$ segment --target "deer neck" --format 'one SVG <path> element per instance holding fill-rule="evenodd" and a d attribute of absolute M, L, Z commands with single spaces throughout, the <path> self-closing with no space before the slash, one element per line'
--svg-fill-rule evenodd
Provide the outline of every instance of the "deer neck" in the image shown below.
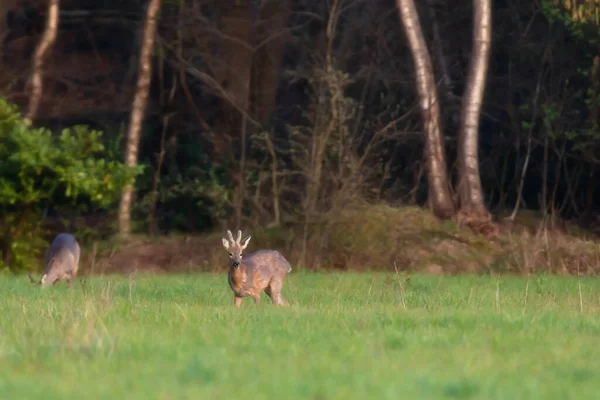
<path fill-rule="evenodd" d="M 231 278 L 231 285 L 234 290 L 239 291 L 243 286 L 246 282 L 247 278 L 247 268 L 242 262 L 237 269 L 232 266 L 230 266 L 229 274 Z"/>

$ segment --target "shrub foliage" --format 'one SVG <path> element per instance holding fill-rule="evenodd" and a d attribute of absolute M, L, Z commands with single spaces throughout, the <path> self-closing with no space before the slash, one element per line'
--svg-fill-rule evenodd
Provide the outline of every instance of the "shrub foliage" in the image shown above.
<path fill-rule="evenodd" d="M 42 210 L 57 203 L 75 205 L 79 199 L 104 208 L 113 204 L 117 200 L 124 185 L 131 181 L 141 172 L 139 168 L 128 168 L 118 161 L 110 159 L 101 140 L 102 132 L 91 130 L 85 126 L 75 126 L 70 129 L 65 129 L 58 135 L 43 127 L 35 128 L 27 125 L 14 105 L 0 98 L 0 227 L 0 268 L 15 271 L 32 270 L 41 250 L 49 244 L 42 238 Z"/>

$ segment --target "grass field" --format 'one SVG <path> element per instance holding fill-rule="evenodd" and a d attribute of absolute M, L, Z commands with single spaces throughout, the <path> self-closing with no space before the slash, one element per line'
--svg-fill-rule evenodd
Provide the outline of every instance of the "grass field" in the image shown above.
<path fill-rule="evenodd" d="M 247 298 L 240 309 L 232 309 L 232 297 L 224 275 L 153 276 L 129 278 L 113 276 L 90 278 L 71 289 L 62 285 L 44 290 L 31 286 L 25 278 L 0 277 L 0 399 L 34 399 L 102 398 L 153 399 L 401 399 L 538 399 L 597 398 L 600 388 L 600 279 L 582 279 L 566 278 L 539 276 L 527 279 L 512 277 L 438 277 L 414 276 L 406 283 L 405 276 L 392 274 L 293 274 L 288 277 L 283 293 L 291 304 L 288 308 L 273 308 L 265 296 L 260 310 Z"/>

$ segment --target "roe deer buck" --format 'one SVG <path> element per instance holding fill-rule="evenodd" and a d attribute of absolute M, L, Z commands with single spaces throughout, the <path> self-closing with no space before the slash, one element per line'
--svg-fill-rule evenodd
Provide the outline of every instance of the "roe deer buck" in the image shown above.
<path fill-rule="evenodd" d="M 57 235 L 49 248 L 47 249 L 45 258 L 46 266 L 44 273 L 39 282 L 35 281 L 29 274 L 29 278 L 32 283 L 36 283 L 44 287 L 50 286 L 61 280 L 66 280 L 71 288 L 72 286 L 72 280 L 76 277 L 78 270 L 78 266 L 80 255 L 80 247 L 77 241 L 72 235 L 66 233 L 62 233 Z"/>
<path fill-rule="evenodd" d="M 281 294 L 282 285 L 285 277 L 292 269 L 289 263 L 278 250 L 260 250 L 246 256 L 242 257 L 242 252 L 247 246 L 252 236 L 248 236 L 241 244 L 242 232 L 238 230 L 237 240 L 234 240 L 232 233 L 228 230 L 229 241 L 222 237 L 222 244 L 229 254 L 230 264 L 228 275 L 229 284 L 234 293 L 234 307 L 240 307 L 243 298 L 249 296 L 254 299 L 255 304 L 260 305 L 260 295 L 263 290 L 271 299 L 274 305 L 287 305 L 286 301 Z"/>

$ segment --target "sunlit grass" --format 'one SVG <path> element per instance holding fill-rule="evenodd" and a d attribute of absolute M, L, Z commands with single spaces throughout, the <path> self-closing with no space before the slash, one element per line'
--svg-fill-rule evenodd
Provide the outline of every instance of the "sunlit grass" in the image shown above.
<path fill-rule="evenodd" d="M 78 284 L 71 290 L 63 284 L 43 291 L 29 284 L 25 278 L 3 277 L 0 281 L 0 398 L 76 398 L 179 399 L 183 398 L 322 399 L 427 399 L 442 398 L 487 399 L 537 399 L 596 398 L 600 390 L 600 318 L 600 280 L 542 276 L 529 278 L 503 277 L 434 277 L 385 274 L 305 274 L 294 272 L 287 279 L 282 293 L 292 305 L 286 308 L 272 307 L 265 295 L 259 310 L 249 298 L 236 311 L 225 276 L 205 274 L 182 276 L 97 277 Z"/>

